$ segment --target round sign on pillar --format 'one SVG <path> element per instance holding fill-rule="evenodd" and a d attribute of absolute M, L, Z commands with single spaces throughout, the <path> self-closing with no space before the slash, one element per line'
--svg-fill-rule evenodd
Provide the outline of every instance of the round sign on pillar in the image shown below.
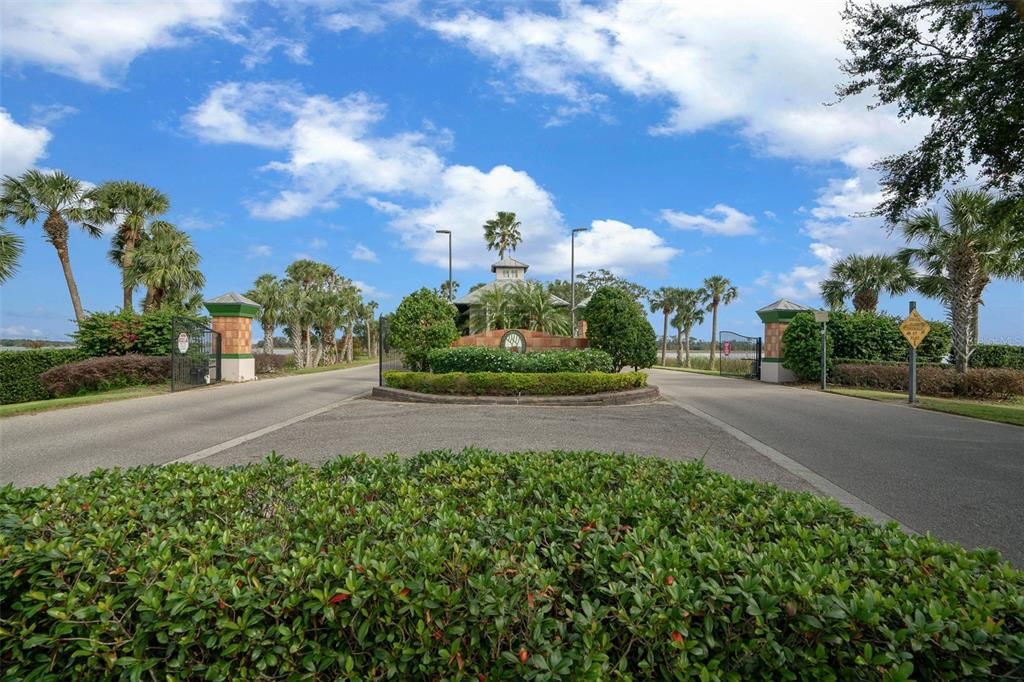
<path fill-rule="evenodd" d="M 508 330 L 501 338 L 499 345 L 501 349 L 513 352 L 526 352 L 526 340 L 524 335 L 517 330 Z"/>
<path fill-rule="evenodd" d="M 183 353 L 187 352 L 190 345 L 189 335 L 183 332 L 178 335 L 177 340 L 177 347 L 179 352 Z"/>

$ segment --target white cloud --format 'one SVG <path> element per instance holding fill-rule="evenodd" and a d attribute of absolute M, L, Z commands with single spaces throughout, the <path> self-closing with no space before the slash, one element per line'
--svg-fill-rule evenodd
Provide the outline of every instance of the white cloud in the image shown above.
<path fill-rule="evenodd" d="M 378 257 L 375 252 L 361 243 L 357 243 L 351 254 L 352 259 L 361 261 L 372 262 L 378 262 Z"/>
<path fill-rule="evenodd" d="M 52 2 L 0 2 L 0 23 L 3 27 L 5 61 L 37 64 L 47 69 L 93 84 L 111 86 L 117 82 L 134 59 L 146 50 L 179 46 L 194 32 L 217 32 L 235 15 L 232 0 L 180 0 L 176 2 L 117 2 L 110 0 L 95 0 L 88 2 L 65 1 Z"/>
<path fill-rule="evenodd" d="M 368 2 L 348 2 L 345 10 L 329 12 L 322 17 L 321 22 L 324 27 L 331 31 L 340 32 L 354 29 L 366 33 L 378 32 L 384 29 L 389 21 L 417 14 L 417 0 L 372 0 Z"/>
<path fill-rule="evenodd" d="M 251 245 L 247 248 L 246 255 L 246 260 L 250 260 L 260 258 L 266 258 L 272 256 L 273 250 L 271 246 L 263 244 L 259 244 L 257 245 Z"/>
<path fill-rule="evenodd" d="M 46 156 L 46 147 L 53 135 L 46 128 L 35 126 L 20 126 L 5 109 L 0 108 L 0 163 L 0 174 L 7 175 L 16 175 L 36 165 L 37 161 Z"/>
<path fill-rule="evenodd" d="M 15 325 L 13 326 L 6 326 L 0 327 L 0 336 L 5 338 L 26 339 L 34 339 L 41 338 L 43 334 L 42 330 L 37 328 L 32 328 L 22 325 Z"/>
<path fill-rule="evenodd" d="M 382 291 L 374 286 L 359 280 L 353 280 L 353 284 L 359 289 L 364 296 L 376 298 L 390 298 L 392 294 Z"/>
<path fill-rule="evenodd" d="M 661 210 L 660 218 L 673 227 L 681 230 L 698 231 L 706 235 L 729 236 L 739 236 L 755 234 L 754 217 L 743 213 L 736 209 L 720 203 L 708 209 L 701 215 L 689 214 L 668 209 Z"/>
<path fill-rule="evenodd" d="M 650 229 L 636 227 L 620 221 L 608 219 L 592 221 L 590 230 L 576 235 L 575 258 L 577 271 L 604 268 L 621 275 L 640 273 L 650 274 L 652 270 L 663 268 L 681 251 L 667 245 L 661 237 Z M 536 258 L 535 270 L 539 273 L 562 275 L 567 279 L 571 257 L 571 242 L 569 236 L 563 236 Z"/>
<path fill-rule="evenodd" d="M 218 143 L 241 143 L 287 150 L 287 160 L 270 162 L 263 169 L 285 175 L 292 185 L 269 200 L 250 202 L 250 211 L 255 217 L 281 220 L 305 215 L 315 209 L 334 208 L 339 197 L 357 197 L 372 193 L 411 193 L 425 195 L 440 176 L 444 165 L 425 134 L 409 132 L 387 137 L 373 137 L 370 128 L 384 116 L 385 107 L 362 92 L 339 99 L 318 95 L 307 95 L 296 85 L 276 83 L 225 83 L 214 88 L 207 99 L 185 116 L 185 125 L 203 140 Z"/>
<path fill-rule="evenodd" d="M 36 104 L 31 106 L 31 120 L 33 124 L 40 126 L 48 126 L 58 122 L 66 117 L 77 114 L 79 110 L 75 107 L 61 104 L 41 105 Z"/>
<path fill-rule="evenodd" d="M 321 250 L 327 247 L 328 244 L 327 241 L 318 237 L 314 237 L 309 243 L 309 248 L 316 250 Z"/>
<path fill-rule="evenodd" d="M 287 186 L 269 199 L 249 200 L 250 213 L 257 218 L 288 219 L 335 207 L 344 199 L 360 199 L 390 218 L 390 224 L 417 260 L 446 268 L 448 260 L 447 240 L 434 232 L 439 228 L 453 231 L 454 267 L 478 267 L 489 262 L 480 227 L 499 210 L 514 211 L 522 223 L 523 245 L 519 253 L 540 272 L 555 272 L 551 254 L 561 248 L 569 233 L 551 195 L 523 171 L 499 165 L 486 172 L 473 166 L 448 165 L 437 150 L 451 143 L 448 131 L 399 132 L 390 136 L 374 135 L 374 127 L 384 118 L 385 106 L 362 92 L 338 99 L 306 93 L 292 83 L 224 83 L 213 88 L 207 98 L 185 116 L 185 126 L 202 139 L 214 143 L 242 143 L 279 151 L 286 158 L 265 164 L 263 170 L 284 176 Z M 604 221 L 609 244 L 622 245 L 631 240 L 640 247 L 619 252 L 617 267 L 613 262 L 614 250 L 593 258 L 620 270 L 660 264 L 676 252 L 663 246 L 655 233 L 612 221 Z"/>

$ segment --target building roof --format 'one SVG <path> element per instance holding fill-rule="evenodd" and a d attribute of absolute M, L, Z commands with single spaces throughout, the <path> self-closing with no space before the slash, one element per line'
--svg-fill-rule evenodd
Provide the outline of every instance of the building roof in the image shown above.
<path fill-rule="evenodd" d="M 791 301 L 786 299 L 780 299 L 759 309 L 755 312 L 782 311 L 808 311 L 813 309 Z"/>
<path fill-rule="evenodd" d="M 529 266 L 522 262 L 510 257 L 505 257 L 496 262 L 491 265 L 491 271 L 495 273 L 498 268 L 513 268 L 527 270 Z"/>
<path fill-rule="evenodd" d="M 466 294 L 454 301 L 454 304 L 458 307 L 466 307 L 478 304 L 480 296 L 486 292 L 495 288 L 510 289 L 525 280 L 519 280 L 507 279 L 493 281 Z M 549 298 L 554 305 L 568 307 L 569 303 L 557 296 L 549 293 Z"/>
<path fill-rule="evenodd" d="M 223 304 L 239 304 L 250 305 L 259 307 L 261 305 L 242 295 L 235 292 L 229 292 L 224 294 L 204 302 L 204 303 Z"/>

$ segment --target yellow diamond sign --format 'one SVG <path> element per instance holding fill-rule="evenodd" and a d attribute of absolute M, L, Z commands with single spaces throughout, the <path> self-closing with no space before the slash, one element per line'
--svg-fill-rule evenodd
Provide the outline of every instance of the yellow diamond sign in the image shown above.
<path fill-rule="evenodd" d="M 915 309 L 902 321 L 899 327 L 901 332 L 913 348 L 917 348 L 930 331 L 930 327 L 925 319 Z"/>

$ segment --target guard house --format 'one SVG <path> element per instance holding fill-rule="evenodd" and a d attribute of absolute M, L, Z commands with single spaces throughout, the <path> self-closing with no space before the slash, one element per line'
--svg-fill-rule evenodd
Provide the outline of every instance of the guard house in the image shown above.
<path fill-rule="evenodd" d="M 528 265 L 513 258 L 505 257 L 491 265 L 491 270 L 495 275 L 495 280 L 457 299 L 454 303 L 460 312 L 465 312 L 472 306 L 478 303 L 481 295 L 495 288 L 510 289 L 518 283 L 525 281 Z M 554 295 L 550 295 L 551 302 L 556 306 L 565 307 L 570 306 L 568 302 Z"/>
<path fill-rule="evenodd" d="M 782 337 L 786 327 L 798 313 L 813 310 L 805 306 L 785 299 L 781 299 L 757 310 L 757 314 L 764 324 L 764 342 L 761 369 L 761 381 L 773 383 L 782 383 L 796 381 L 797 377 L 792 371 L 782 367 L 783 345 Z"/>

